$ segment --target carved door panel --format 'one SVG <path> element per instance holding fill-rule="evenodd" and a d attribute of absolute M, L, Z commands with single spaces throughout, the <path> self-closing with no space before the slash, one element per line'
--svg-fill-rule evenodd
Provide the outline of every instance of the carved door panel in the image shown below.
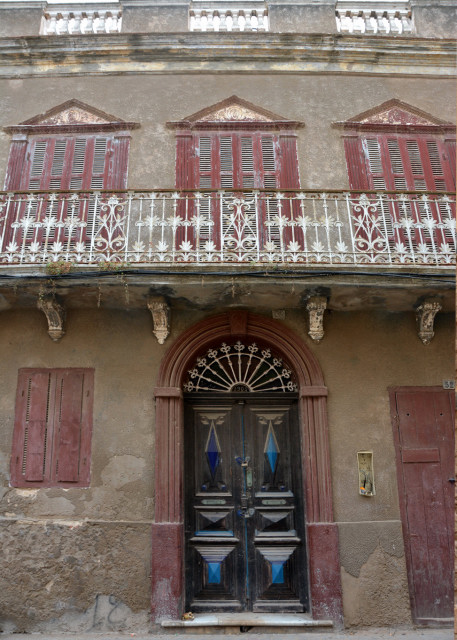
<path fill-rule="evenodd" d="M 296 401 L 282 396 L 265 398 L 238 394 L 225 395 L 224 399 L 198 395 L 187 408 L 186 429 L 186 534 L 187 608 L 193 611 L 303 611 L 307 609 L 306 567 L 303 518 L 302 490 Z"/>

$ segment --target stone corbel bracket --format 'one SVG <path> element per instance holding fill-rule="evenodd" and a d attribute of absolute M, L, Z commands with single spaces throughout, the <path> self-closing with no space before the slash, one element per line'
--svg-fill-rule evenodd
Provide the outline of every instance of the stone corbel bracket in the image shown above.
<path fill-rule="evenodd" d="M 324 328 L 323 323 L 325 310 L 327 307 L 327 298 L 323 296 L 313 296 L 308 299 L 306 303 L 306 309 L 308 313 L 308 321 L 309 329 L 308 334 L 314 342 L 318 343 L 324 338 Z"/>
<path fill-rule="evenodd" d="M 48 324 L 48 333 L 51 339 L 56 342 L 60 340 L 65 333 L 64 324 L 66 314 L 65 309 L 53 296 L 46 296 L 38 299 L 37 308 L 45 314 Z"/>
<path fill-rule="evenodd" d="M 441 303 L 434 301 L 426 301 L 416 309 L 416 318 L 418 335 L 424 345 L 428 345 L 434 336 L 434 322 L 436 314 L 442 309 Z"/>
<path fill-rule="evenodd" d="M 159 344 L 163 345 L 170 332 L 170 308 L 163 298 L 151 298 L 148 299 L 147 306 L 151 312 L 154 326 L 153 332 L 157 339 Z"/>

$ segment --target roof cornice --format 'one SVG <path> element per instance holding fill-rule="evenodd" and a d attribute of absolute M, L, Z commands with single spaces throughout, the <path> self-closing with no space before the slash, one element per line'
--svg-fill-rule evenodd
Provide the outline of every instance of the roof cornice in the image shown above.
<path fill-rule="evenodd" d="M 9 78 L 46 76 L 171 74 L 188 73 L 204 74 L 223 73 L 334 74 L 367 75 L 455 77 L 456 40 L 452 39 L 340 35 L 253 33 L 199 33 L 107 34 L 68 36 L 41 36 L 0 39 L 0 76 Z"/>

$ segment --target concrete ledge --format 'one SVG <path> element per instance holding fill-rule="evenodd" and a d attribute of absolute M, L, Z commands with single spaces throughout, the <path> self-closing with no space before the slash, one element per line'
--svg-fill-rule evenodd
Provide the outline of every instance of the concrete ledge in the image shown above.
<path fill-rule="evenodd" d="M 195 614 L 194 620 L 166 620 L 162 621 L 161 626 L 165 628 L 179 628 L 183 629 L 190 628 L 223 627 L 259 627 L 284 628 L 288 627 L 299 628 L 333 628 L 333 622 L 330 620 L 313 620 L 309 615 L 303 614 L 269 614 L 245 612 L 246 613 L 213 613 Z"/>

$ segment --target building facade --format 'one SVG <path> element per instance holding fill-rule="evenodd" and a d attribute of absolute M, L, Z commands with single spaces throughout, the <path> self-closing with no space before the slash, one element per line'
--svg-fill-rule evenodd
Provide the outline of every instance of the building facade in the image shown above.
<path fill-rule="evenodd" d="M 190 2 L 127 0 L 122 3 L 61 4 L 1 1 L 0 162 L 5 178 L 0 200 L 1 412 L 1 519 L 3 558 L 0 619 L 4 631 L 179 629 L 253 625 L 314 627 L 452 624 L 455 222 L 454 5 L 449 1 L 371 2 L 299 0 Z"/>

